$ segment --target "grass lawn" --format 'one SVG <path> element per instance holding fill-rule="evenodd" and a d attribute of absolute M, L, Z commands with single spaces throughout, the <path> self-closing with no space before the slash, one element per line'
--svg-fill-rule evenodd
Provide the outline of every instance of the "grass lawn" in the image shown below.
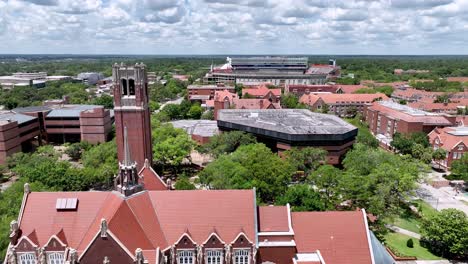
<path fill-rule="evenodd" d="M 415 200 L 411 202 L 419 205 L 418 207 L 420 210 L 423 216 L 428 217 L 433 215 L 437 213 L 437 210 L 427 203 L 425 201 L 421 200 Z"/>
<path fill-rule="evenodd" d="M 406 246 L 407 241 L 410 237 L 402 234 L 389 232 L 389 233 L 385 235 L 385 245 L 387 245 L 393 250 L 398 251 L 394 253 L 406 256 L 413 256 L 418 258 L 418 260 L 440 260 L 444 258 L 438 257 L 429 252 L 426 248 L 421 247 L 419 240 L 413 238 L 414 245 L 413 249 Z"/>
<path fill-rule="evenodd" d="M 421 221 L 422 220 L 414 216 L 407 216 L 403 215 L 394 219 L 393 225 L 397 226 L 404 229 L 417 233 L 421 232 L 420 231 Z"/>
<path fill-rule="evenodd" d="M 420 228 L 422 224 L 422 219 L 413 214 L 409 209 L 403 209 L 399 216 L 394 219 L 393 224 L 394 225 L 399 227 L 416 233 L 420 233 Z M 421 214 L 426 217 L 432 215 L 437 211 L 424 201 L 420 200 L 416 200 L 411 202 L 421 210 Z"/>

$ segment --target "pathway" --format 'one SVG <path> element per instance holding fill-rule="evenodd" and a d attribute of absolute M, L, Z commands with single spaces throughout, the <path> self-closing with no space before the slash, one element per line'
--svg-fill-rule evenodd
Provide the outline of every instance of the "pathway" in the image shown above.
<path fill-rule="evenodd" d="M 464 212 L 468 215 L 468 205 L 462 201 L 468 199 L 462 193 L 458 194 L 454 191 L 452 187 L 447 187 L 435 188 L 425 183 L 421 183 L 416 191 L 417 196 L 422 199 L 429 204 L 434 208 L 439 211 L 443 209 L 454 208 L 460 210 Z"/>
<path fill-rule="evenodd" d="M 157 113 L 167 105 L 170 104 L 181 104 L 182 100 L 183 102 L 183 97 L 179 97 L 181 98 L 173 99 L 175 100 L 168 101 L 160 105 L 160 108 L 157 110 L 155 110 L 155 113 Z"/>
<path fill-rule="evenodd" d="M 417 233 L 401 228 L 393 225 L 386 225 L 386 227 L 395 232 L 412 237 L 419 240 L 420 238 L 421 240 L 421 235 Z"/>

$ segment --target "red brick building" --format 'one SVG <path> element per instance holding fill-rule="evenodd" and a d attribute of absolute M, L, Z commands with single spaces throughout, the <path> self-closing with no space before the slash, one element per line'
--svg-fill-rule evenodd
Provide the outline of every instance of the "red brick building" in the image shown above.
<path fill-rule="evenodd" d="M 241 99 L 234 93 L 225 90 L 223 91 L 217 91 L 214 98 L 213 102 L 214 106 L 214 118 L 216 121 L 218 114 L 219 110 L 224 109 L 282 109 L 279 101 L 273 93 L 268 92 L 264 95 L 268 98 L 262 99 L 257 98 L 253 99 Z M 271 95 L 272 99 L 269 99 Z"/>
<path fill-rule="evenodd" d="M 443 160 L 436 160 L 437 165 L 446 170 L 450 168 L 453 161 L 459 159 L 468 152 L 468 126 L 458 126 L 454 127 L 436 128 L 428 135 L 430 144 L 432 145 L 434 150 L 441 148 L 445 150 L 447 154 L 446 158 Z"/>
<path fill-rule="evenodd" d="M 443 115 L 443 114 L 430 113 L 416 109 L 390 101 L 381 101 L 379 102 L 375 102 L 370 106 L 365 108 L 364 117 L 368 124 L 371 132 L 375 135 L 381 135 L 389 139 L 391 139 L 396 132 L 407 134 L 407 133 L 420 132 L 428 133 L 437 127 L 443 127 L 455 125 L 455 117 Z"/>
<path fill-rule="evenodd" d="M 207 100 L 213 100 L 214 97 L 216 92 L 226 90 L 230 92 L 235 93 L 235 89 L 234 86 L 226 86 L 223 84 L 218 84 L 216 85 L 190 85 L 187 87 L 188 91 L 188 97 L 190 101 L 198 101 L 202 103 L 203 104 L 205 104 Z"/>
<path fill-rule="evenodd" d="M 286 85 L 285 90 L 285 94 L 291 93 L 299 97 L 305 94 L 320 94 L 324 93 L 343 94 L 350 94 L 354 93 L 358 90 L 364 88 L 370 88 L 363 85 L 353 85 L 331 84 L 327 84 L 325 85 Z"/>
<path fill-rule="evenodd" d="M 324 93 L 322 94 L 304 94 L 301 98 L 300 96 L 299 102 L 308 105 L 313 110 L 320 110 L 327 106 L 330 112 L 338 116 L 353 116 L 357 113 L 363 113 L 365 106 L 371 105 L 375 101 L 387 100 L 389 99 L 386 95 L 381 93 L 371 94 L 334 94 Z"/>
<path fill-rule="evenodd" d="M 267 86 L 263 84 L 264 85 L 255 86 L 251 88 L 246 89 L 242 89 L 242 97 L 245 98 L 251 97 L 257 99 L 264 99 L 268 100 L 273 103 L 279 103 L 280 101 L 281 93 L 281 89 L 277 89 L 275 88 L 271 89 L 267 87 Z"/>
<path fill-rule="evenodd" d="M 113 114 L 101 106 L 89 105 L 52 105 L 45 106 L 18 108 L 8 111 L 0 112 L 0 164 L 4 164 L 7 157 L 17 152 L 30 150 L 34 140 L 36 145 L 40 145 L 43 141 L 48 142 L 70 142 L 87 141 L 94 144 L 107 141 L 112 130 Z"/>

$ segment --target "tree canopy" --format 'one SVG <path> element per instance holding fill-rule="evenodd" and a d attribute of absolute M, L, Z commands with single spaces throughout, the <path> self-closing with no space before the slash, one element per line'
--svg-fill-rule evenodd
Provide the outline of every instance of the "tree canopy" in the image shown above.
<path fill-rule="evenodd" d="M 257 188 L 257 194 L 261 201 L 266 202 L 273 202 L 278 197 L 282 196 L 286 191 L 291 180 L 291 176 L 294 171 L 294 168 L 263 144 L 258 143 L 240 146 L 237 150 L 228 155 L 224 154 L 207 166 L 200 174 L 201 183 L 206 185 L 212 189 L 249 189 L 255 187 Z"/>
<path fill-rule="evenodd" d="M 448 258 L 468 259 L 468 219 L 465 213 L 456 209 L 444 209 L 439 212 L 425 219 L 424 224 L 421 226 L 422 240 L 431 251 L 440 256 Z"/>

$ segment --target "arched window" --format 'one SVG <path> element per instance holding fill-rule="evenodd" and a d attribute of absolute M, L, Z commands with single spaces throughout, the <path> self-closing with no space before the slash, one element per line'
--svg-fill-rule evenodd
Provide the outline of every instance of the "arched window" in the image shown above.
<path fill-rule="evenodd" d="M 223 262 L 223 254 L 221 250 L 207 250 L 206 255 L 206 263 L 209 264 L 222 264 Z"/>
<path fill-rule="evenodd" d="M 19 264 L 36 264 L 35 255 L 34 253 L 22 253 L 24 254 L 19 254 Z"/>
<path fill-rule="evenodd" d="M 129 94 L 131 95 L 135 95 L 135 81 L 133 79 L 129 79 Z"/>
<path fill-rule="evenodd" d="M 128 95 L 127 82 L 127 80 L 126 79 L 122 79 L 121 82 L 121 87 L 123 96 L 124 95 Z"/>
<path fill-rule="evenodd" d="M 179 264 L 193 264 L 195 263 L 194 258 L 194 252 L 191 250 L 181 250 L 177 253 L 178 263 Z"/>
<path fill-rule="evenodd" d="M 48 264 L 63 264 L 64 262 L 64 254 L 60 252 L 55 252 L 47 254 Z"/>
<path fill-rule="evenodd" d="M 234 250 L 234 264 L 249 264 L 249 250 L 245 249 Z"/>

